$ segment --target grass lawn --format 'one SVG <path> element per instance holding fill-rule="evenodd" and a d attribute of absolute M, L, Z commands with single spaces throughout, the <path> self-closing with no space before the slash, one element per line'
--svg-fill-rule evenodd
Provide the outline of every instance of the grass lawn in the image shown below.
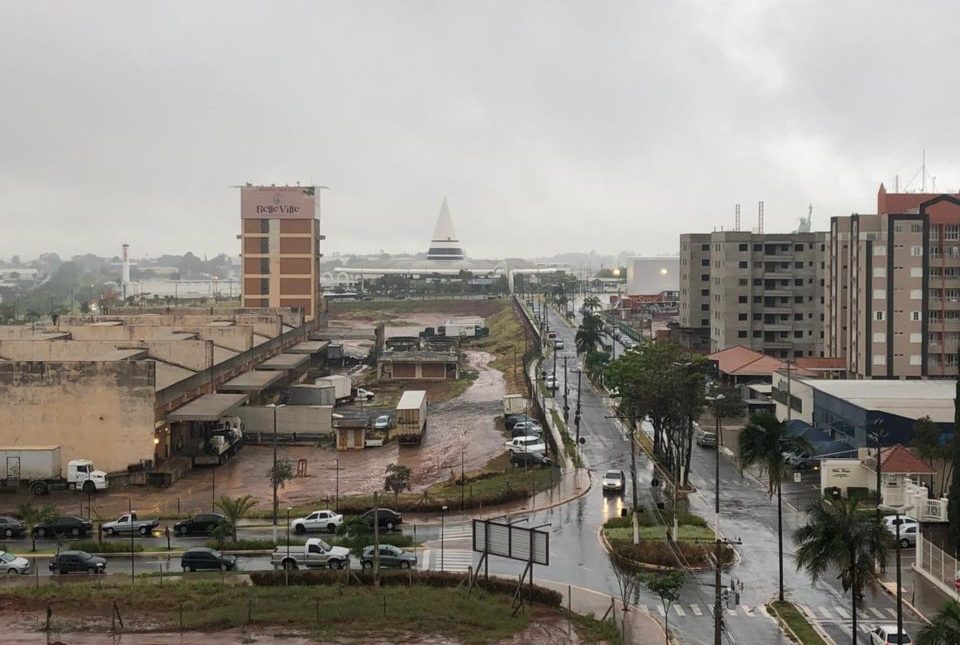
<path fill-rule="evenodd" d="M 712 529 L 700 526 L 682 524 L 678 526 L 679 540 L 713 541 L 715 537 Z M 667 534 L 667 526 L 639 526 L 639 533 L 640 539 L 649 540 L 658 540 L 665 539 Z M 608 528 L 603 530 L 608 539 L 633 540 L 633 530 L 629 527 L 624 528 Z"/>
<path fill-rule="evenodd" d="M 778 600 L 767 605 L 768 609 L 783 620 L 800 640 L 803 645 L 826 645 L 824 640 L 818 635 L 811 625 L 799 610 L 792 604 L 788 602 L 780 603 Z"/>
<path fill-rule="evenodd" d="M 316 638 L 359 639 L 369 636 L 441 634 L 468 643 L 485 643 L 507 638 L 528 625 L 530 611 L 510 617 L 511 596 L 477 589 L 468 597 L 466 589 L 424 586 L 387 586 L 377 590 L 367 586 L 260 587 L 221 583 L 215 579 L 198 580 L 182 578 L 178 584 L 166 584 L 162 592 L 156 586 L 142 581 L 132 586 L 118 581 L 102 581 L 102 588 L 87 582 L 0 590 L 0 604 L 23 611 L 44 613 L 49 602 L 53 610 L 53 627 L 59 630 L 82 629 L 90 631 L 110 629 L 112 605 L 116 602 L 128 631 L 171 631 L 179 629 L 181 607 L 184 630 L 236 628 L 251 625 L 275 625 L 308 631 Z"/>

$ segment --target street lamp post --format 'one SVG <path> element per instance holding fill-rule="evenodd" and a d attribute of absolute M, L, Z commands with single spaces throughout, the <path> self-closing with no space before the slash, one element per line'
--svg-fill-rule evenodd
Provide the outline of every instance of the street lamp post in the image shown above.
<path fill-rule="evenodd" d="M 460 477 L 461 485 L 461 507 L 460 509 L 462 514 L 465 508 L 465 482 L 464 459 L 464 449 L 461 445 L 461 479 Z"/>
<path fill-rule="evenodd" d="M 335 499 L 335 511 L 339 513 L 339 457 L 335 458 L 336 470 Z"/>
<path fill-rule="evenodd" d="M 902 637 L 903 631 L 902 598 L 902 591 L 901 586 L 902 582 L 901 563 L 901 539 L 900 530 L 902 513 L 903 514 L 913 509 L 913 505 L 899 507 L 895 507 L 882 504 L 878 504 L 878 514 L 881 510 L 895 513 L 896 562 L 896 584 L 897 588 L 896 599 L 897 631 L 898 643 Z"/>
<path fill-rule="evenodd" d="M 287 560 L 289 563 L 290 555 L 290 517 L 291 507 L 288 506 L 286 510 L 286 532 L 287 554 Z M 285 577 L 285 586 L 288 586 L 289 582 L 289 571 L 290 567 L 286 566 L 284 567 Z"/>
<path fill-rule="evenodd" d="M 130 546 L 131 568 L 131 583 L 135 582 L 135 561 L 136 559 L 134 555 L 134 538 L 135 532 L 133 531 L 132 506 L 132 499 L 128 497 L 128 520 L 130 523 Z"/>
<path fill-rule="evenodd" d="M 448 509 L 448 505 L 443 505 L 441 509 L 441 572 L 445 571 L 444 570 L 444 541 L 445 543 L 444 534 L 444 527 L 445 513 Z"/>
<path fill-rule="evenodd" d="M 568 395 L 569 391 L 567 373 L 567 357 L 565 354 L 563 367 L 564 369 L 564 398 L 563 415 L 564 423 L 567 424 L 568 422 L 569 414 Z"/>
<path fill-rule="evenodd" d="M 720 478 L 719 437 L 721 429 L 719 409 L 721 401 L 726 398 L 722 393 L 715 396 L 706 396 L 706 400 L 714 402 L 714 413 L 716 425 L 716 438 L 717 442 L 714 447 L 715 455 L 715 588 L 715 606 L 714 613 L 715 629 L 714 639 L 715 645 L 721 645 L 722 619 L 721 571 L 720 564 L 721 552 L 720 519 L 720 507 L 719 484 Z"/>

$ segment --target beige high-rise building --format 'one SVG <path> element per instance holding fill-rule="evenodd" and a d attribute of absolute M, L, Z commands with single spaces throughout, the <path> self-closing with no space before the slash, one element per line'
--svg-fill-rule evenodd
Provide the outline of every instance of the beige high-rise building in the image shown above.
<path fill-rule="evenodd" d="M 736 231 L 722 231 L 709 234 L 683 234 L 680 239 L 680 338 L 693 346 L 695 338 L 709 339 L 709 348 L 712 353 L 734 345 L 742 345 L 778 357 L 823 356 L 825 232 L 813 232 L 777 234 L 758 234 Z"/>
<path fill-rule="evenodd" d="M 826 352 L 846 358 L 848 374 L 856 378 L 898 378 L 953 377 L 958 374 L 957 354 L 960 349 L 960 195 L 918 193 L 890 194 L 880 185 L 877 214 L 858 214 L 832 218 L 829 240 L 827 291 L 831 301 L 827 317 Z"/>
<path fill-rule="evenodd" d="M 306 321 L 313 320 L 321 316 L 325 309 L 319 281 L 320 241 L 326 238 L 320 234 L 320 186 L 245 186 L 241 188 L 242 255 L 242 307 L 291 307 L 303 309 Z"/>

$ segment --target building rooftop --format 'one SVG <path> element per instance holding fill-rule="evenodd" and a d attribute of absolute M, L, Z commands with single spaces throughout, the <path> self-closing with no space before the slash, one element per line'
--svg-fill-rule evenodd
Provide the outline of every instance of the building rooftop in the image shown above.
<path fill-rule="evenodd" d="M 956 394 L 956 380 L 817 380 L 813 379 L 804 381 L 816 390 L 847 401 L 864 409 L 883 412 L 914 419 L 928 415 L 936 423 L 953 422 L 955 413 L 954 402 Z"/>
<path fill-rule="evenodd" d="M 892 447 L 881 449 L 881 473 L 900 474 L 931 475 L 936 474 L 935 470 L 925 463 L 910 450 L 902 445 L 899 444 Z"/>

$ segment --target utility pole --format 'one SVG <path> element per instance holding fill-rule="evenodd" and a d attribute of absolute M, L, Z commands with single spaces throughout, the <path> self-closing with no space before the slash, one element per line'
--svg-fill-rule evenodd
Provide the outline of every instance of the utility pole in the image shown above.
<path fill-rule="evenodd" d="M 564 399 L 563 414 L 564 424 L 568 423 L 569 414 L 568 395 L 569 390 L 568 386 L 567 373 L 567 357 L 565 354 L 564 359 Z"/>
<path fill-rule="evenodd" d="M 553 350 L 553 371 L 552 369 L 553 381 L 555 385 L 556 383 L 556 372 L 557 354 L 556 347 L 554 347 Z"/>
<path fill-rule="evenodd" d="M 578 370 L 577 375 L 578 375 L 577 382 L 577 400 L 575 412 L 576 444 L 578 453 L 579 453 L 580 437 L 581 406 L 581 384 L 582 370 Z"/>
<path fill-rule="evenodd" d="M 636 419 L 632 416 L 629 420 L 630 426 L 630 433 L 629 433 L 631 457 L 631 476 L 632 496 L 633 510 L 632 508 L 633 544 L 639 544 L 639 536 L 638 501 L 637 481 L 636 472 L 636 452 L 635 437 Z"/>

